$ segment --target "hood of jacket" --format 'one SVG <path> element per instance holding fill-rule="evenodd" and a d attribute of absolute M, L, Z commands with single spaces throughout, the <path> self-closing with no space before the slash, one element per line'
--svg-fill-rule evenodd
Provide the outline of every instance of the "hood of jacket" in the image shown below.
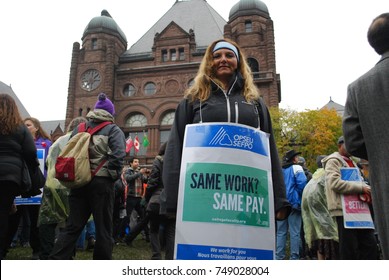
<path fill-rule="evenodd" d="M 98 122 L 109 121 L 114 122 L 114 118 L 110 113 L 105 110 L 101 109 L 96 109 L 94 110 L 89 112 L 86 116 L 87 119 L 91 121 Z"/>
<path fill-rule="evenodd" d="M 329 159 L 336 159 L 340 161 L 344 167 L 348 167 L 348 164 L 347 163 L 340 154 L 339 152 L 335 152 L 331 154 L 326 157 L 322 160 L 323 168 L 325 168 L 326 164 L 327 163 Z"/>

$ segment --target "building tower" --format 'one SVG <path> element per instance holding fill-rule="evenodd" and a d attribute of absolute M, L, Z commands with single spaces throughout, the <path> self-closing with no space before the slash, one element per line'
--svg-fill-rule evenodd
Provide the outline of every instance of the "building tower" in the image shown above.
<path fill-rule="evenodd" d="M 98 93 L 105 92 L 110 99 L 115 103 L 114 93 L 115 69 L 118 64 L 119 57 L 127 49 L 127 41 L 126 37 L 120 28 L 112 18 L 108 11 L 103 10 L 100 16 L 93 18 L 85 28 L 82 38 L 82 49 L 77 41 L 73 45 L 72 57 L 69 81 L 67 109 L 66 112 L 66 127 L 74 117 L 80 116 L 84 116 L 92 109 L 97 100 Z"/>
<path fill-rule="evenodd" d="M 275 45 L 273 24 L 267 6 L 262 1 L 256 0 L 241 0 L 232 7 L 229 14 L 229 20 L 224 29 L 224 36 L 233 40 L 239 44 L 244 50 L 250 66 L 253 72 L 255 82 L 267 106 L 277 106 L 281 101 L 280 78 L 276 71 Z"/>

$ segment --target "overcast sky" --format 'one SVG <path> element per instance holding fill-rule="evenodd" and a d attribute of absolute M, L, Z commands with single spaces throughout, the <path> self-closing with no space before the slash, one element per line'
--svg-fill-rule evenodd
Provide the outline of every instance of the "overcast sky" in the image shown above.
<path fill-rule="evenodd" d="M 128 48 L 133 44 L 158 20 L 171 8 L 176 0 L 81 0 L 77 1 L 29 0 L 2 0 L 0 4 L 1 15 L 0 20 L 1 39 L 0 50 L 0 81 L 11 86 L 30 114 L 41 120 L 60 120 L 65 118 L 72 47 L 74 42 L 80 42 L 84 29 L 92 18 L 100 15 L 103 9 L 107 10 L 126 35 L 128 42 Z M 367 29 L 373 19 L 381 13 L 389 12 L 388 0 L 328 0 L 324 1 L 306 0 L 264 0 L 274 24 L 277 70 L 281 77 L 282 97 L 281 107 L 301 111 L 307 109 L 319 109 L 330 100 L 345 105 L 347 85 L 372 67 L 380 58 L 369 45 L 366 38 Z M 206 0 L 227 22 L 230 10 L 239 0 Z"/>

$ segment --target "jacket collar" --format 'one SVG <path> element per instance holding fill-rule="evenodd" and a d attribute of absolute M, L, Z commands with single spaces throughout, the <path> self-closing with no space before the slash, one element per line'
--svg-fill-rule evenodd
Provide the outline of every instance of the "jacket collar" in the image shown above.
<path fill-rule="evenodd" d="M 383 61 L 384 60 L 389 58 L 389 50 L 385 52 L 381 57 L 377 64 Z"/>
<path fill-rule="evenodd" d="M 240 72 L 238 71 L 236 71 L 230 82 L 227 92 L 234 92 L 243 88 L 244 80 Z M 211 78 L 211 91 L 214 92 L 218 90 L 219 89 L 221 89 L 219 85 L 217 85 Z M 233 90 L 231 90 L 231 86 L 233 86 Z M 235 81 L 236 78 L 236 83 Z"/>

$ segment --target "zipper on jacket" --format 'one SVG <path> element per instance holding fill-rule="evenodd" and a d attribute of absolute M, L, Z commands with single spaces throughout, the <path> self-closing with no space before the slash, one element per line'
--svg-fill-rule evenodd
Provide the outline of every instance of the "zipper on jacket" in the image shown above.
<path fill-rule="evenodd" d="M 223 92 L 226 98 L 226 102 L 228 118 L 228 122 L 231 122 L 231 110 L 229 97 L 231 92 L 234 87 L 235 84 L 237 80 L 237 78 L 236 76 L 234 82 L 231 86 L 227 94 L 223 89 Z M 237 115 L 237 104 L 235 104 L 235 109 Z M 236 122 L 237 124 L 237 118 L 235 118 Z"/>
<path fill-rule="evenodd" d="M 231 122 L 231 110 L 230 105 L 229 96 L 237 80 L 237 77 L 235 77 L 234 83 L 233 83 L 228 92 L 227 92 L 221 88 L 218 84 L 213 81 L 219 88 L 220 89 L 221 89 L 224 94 L 226 99 L 227 113 L 227 122 Z M 200 112 L 201 110 L 201 105 L 200 107 Z M 236 121 L 237 123 L 237 118 Z"/>
<path fill-rule="evenodd" d="M 231 122 L 231 112 L 229 99 L 229 95 L 227 95 L 227 94 L 223 89 L 223 92 L 225 96 L 226 100 L 227 116 L 227 122 Z"/>
<path fill-rule="evenodd" d="M 235 101 L 235 123 L 238 123 L 239 117 L 239 110 L 238 103 L 239 102 Z"/>
<path fill-rule="evenodd" d="M 255 107 L 254 108 L 255 114 L 257 115 L 257 119 L 258 129 L 260 129 L 260 118 L 258 108 L 256 104 L 254 103 L 251 104 Z M 258 105 L 259 107 L 259 104 Z"/>

